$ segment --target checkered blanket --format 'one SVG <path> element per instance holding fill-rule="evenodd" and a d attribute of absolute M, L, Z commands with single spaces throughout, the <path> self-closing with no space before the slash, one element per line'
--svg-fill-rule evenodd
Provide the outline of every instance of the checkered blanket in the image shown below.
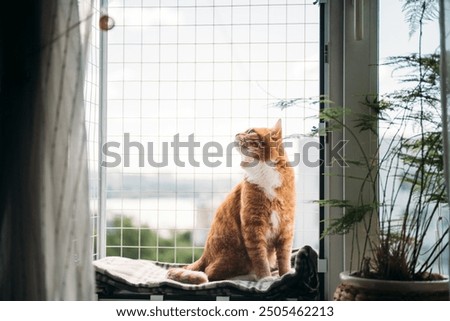
<path fill-rule="evenodd" d="M 96 272 L 97 291 L 100 297 L 112 297 L 119 296 L 124 297 L 128 294 L 175 296 L 183 296 L 187 297 L 198 296 L 214 297 L 219 296 L 227 296 L 245 299 L 265 299 L 278 300 L 287 299 L 314 300 L 318 298 L 317 254 L 309 245 L 297 250 L 292 253 L 292 272 L 271 280 L 252 281 L 238 280 L 227 280 L 210 282 L 199 285 L 186 284 L 167 279 L 166 274 L 168 268 L 182 265 L 143 260 L 138 260 L 120 257 L 107 257 L 93 262 Z"/>

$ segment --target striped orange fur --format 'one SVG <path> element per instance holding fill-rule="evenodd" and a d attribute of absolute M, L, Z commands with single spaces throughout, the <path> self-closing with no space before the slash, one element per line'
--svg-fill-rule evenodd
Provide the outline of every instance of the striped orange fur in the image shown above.
<path fill-rule="evenodd" d="M 272 276 L 271 271 L 276 270 L 282 275 L 290 271 L 290 257 L 293 237 L 295 204 L 295 194 L 294 171 L 289 165 L 282 143 L 281 119 L 271 128 L 252 128 L 236 135 L 235 143 L 242 156 L 241 166 L 245 173 L 244 179 L 231 191 L 216 211 L 206 242 L 204 251 L 200 259 L 193 263 L 182 268 L 170 269 L 167 274 L 168 278 L 179 282 L 197 284 L 252 274 L 256 280 Z"/>

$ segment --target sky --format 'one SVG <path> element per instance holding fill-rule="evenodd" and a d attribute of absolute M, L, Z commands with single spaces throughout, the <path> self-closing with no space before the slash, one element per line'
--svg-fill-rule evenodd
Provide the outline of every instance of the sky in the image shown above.
<path fill-rule="evenodd" d="M 108 141 L 117 141 L 123 146 L 124 133 L 130 133 L 131 140 L 141 142 L 146 149 L 148 142 L 154 143 L 156 157 L 160 152 L 163 142 L 171 144 L 178 133 L 184 142 L 191 133 L 202 146 L 211 141 L 220 143 L 224 150 L 232 142 L 234 135 L 251 127 L 271 127 L 279 118 L 283 119 L 284 136 L 295 134 L 308 135 L 317 122 L 318 105 L 299 103 L 282 110 L 276 107 L 277 102 L 286 99 L 318 98 L 318 7 L 311 4 L 305 6 L 302 1 L 290 1 L 287 7 L 285 1 L 273 1 L 269 7 L 266 1 L 252 1 L 252 6 L 238 5 L 240 1 L 216 1 L 214 8 L 211 1 L 182 1 L 180 7 L 172 6 L 176 1 L 161 2 L 168 7 L 121 8 L 120 1 L 112 1 L 108 12 L 115 21 L 116 25 L 108 34 Z M 180 172 L 193 171 L 190 167 L 174 168 L 171 160 L 168 169 Z M 137 171 L 152 172 L 156 171 L 150 165 Z M 200 166 L 196 171 L 210 172 L 210 168 Z M 136 170 L 136 166 L 131 166 L 123 170 L 131 172 Z M 135 156 L 131 164 L 137 164 Z"/>

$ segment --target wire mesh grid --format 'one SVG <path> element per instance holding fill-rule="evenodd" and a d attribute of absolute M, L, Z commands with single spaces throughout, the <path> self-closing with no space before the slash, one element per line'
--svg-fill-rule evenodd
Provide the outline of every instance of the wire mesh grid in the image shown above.
<path fill-rule="evenodd" d="M 107 147 L 106 254 L 171 262 L 191 262 L 201 254 L 214 211 L 227 194 L 242 178 L 239 157 L 230 145 L 236 133 L 251 127 L 272 126 L 280 117 L 283 122 L 284 135 L 291 147 L 287 148 L 292 161 L 296 153 L 302 160 L 305 143 L 318 143 L 317 139 L 306 137 L 317 123 L 318 105 L 309 103 L 308 98 L 318 99 L 319 81 L 319 33 L 318 8 L 309 1 L 180 0 L 128 1 L 109 1 L 108 14 L 115 22 L 114 28 L 108 32 L 107 93 Z M 319 155 L 309 148 L 308 164 L 301 162 L 296 167 L 298 207 L 297 212 L 295 245 L 309 244 L 317 247 L 319 240 L 318 207 L 310 201 L 317 199 L 319 190 L 318 166 L 309 166 Z"/>

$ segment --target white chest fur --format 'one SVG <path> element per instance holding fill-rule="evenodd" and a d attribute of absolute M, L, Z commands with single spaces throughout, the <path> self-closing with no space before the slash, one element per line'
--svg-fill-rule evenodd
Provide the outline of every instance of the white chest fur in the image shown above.
<path fill-rule="evenodd" d="M 274 211 L 272 211 L 270 219 L 271 219 L 271 223 L 273 231 L 274 230 L 278 230 L 280 222 L 280 220 L 278 212 Z"/>
<path fill-rule="evenodd" d="M 265 193 L 267 197 L 271 200 L 275 199 L 276 193 L 275 189 L 281 186 L 281 176 L 276 168 L 260 162 L 255 166 L 250 166 L 245 168 L 247 175 L 246 180 L 251 183 L 258 185 Z"/>

